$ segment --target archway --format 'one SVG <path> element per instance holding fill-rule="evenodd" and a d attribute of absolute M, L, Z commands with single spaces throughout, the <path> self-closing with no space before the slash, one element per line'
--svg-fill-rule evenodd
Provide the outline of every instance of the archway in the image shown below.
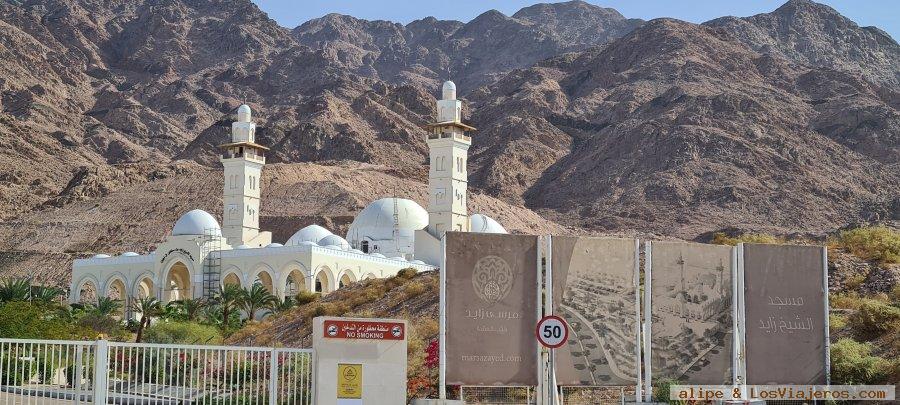
<path fill-rule="evenodd" d="M 108 282 L 107 289 L 105 296 L 111 299 L 116 300 L 125 301 L 127 298 L 127 290 L 124 281 L 120 278 L 117 277 L 112 280 Z"/>
<path fill-rule="evenodd" d="M 284 286 L 285 295 L 290 297 L 295 296 L 302 291 L 304 292 L 308 290 L 305 284 L 305 275 L 300 269 L 290 270 Z"/>
<path fill-rule="evenodd" d="M 152 278 L 148 276 L 143 276 L 145 277 L 140 278 L 137 284 L 134 292 L 134 296 L 139 299 L 156 296 L 154 283 Z"/>
<path fill-rule="evenodd" d="M 241 286 L 241 282 L 240 278 L 237 274 L 232 272 L 233 273 L 229 273 L 223 278 L 222 282 L 222 286 L 233 285 Z"/>
<path fill-rule="evenodd" d="M 82 304 L 89 303 L 93 303 L 97 302 L 98 294 L 98 290 L 97 286 L 94 281 L 88 280 L 81 283 L 79 287 L 79 291 L 78 302 Z"/>
<path fill-rule="evenodd" d="M 253 284 L 259 284 L 266 288 L 267 291 L 271 294 L 275 294 L 274 287 L 274 283 L 271 275 L 268 271 L 262 270 L 257 273 Z"/>
<path fill-rule="evenodd" d="M 169 268 L 165 282 L 165 289 L 164 300 L 167 302 L 177 300 L 188 299 L 192 298 L 192 287 L 190 277 L 190 272 L 185 264 L 181 262 L 177 262 Z"/>
<path fill-rule="evenodd" d="M 315 281 L 315 292 L 323 293 L 328 293 L 334 290 L 330 280 L 328 272 L 331 270 L 324 266 L 317 274 Z"/>
<path fill-rule="evenodd" d="M 345 270 L 339 280 L 338 288 L 343 288 L 352 283 L 356 281 L 354 276 L 353 278 L 352 275 L 349 270 Z"/>

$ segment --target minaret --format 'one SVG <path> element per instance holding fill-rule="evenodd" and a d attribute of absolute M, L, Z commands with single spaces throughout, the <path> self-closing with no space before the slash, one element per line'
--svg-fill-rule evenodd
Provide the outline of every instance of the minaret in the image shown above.
<path fill-rule="evenodd" d="M 430 197 L 428 206 L 429 218 L 428 232 L 439 238 L 447 231 L 469 231 L 469 221 L 467 211 L 467 152 L 471 144 L 471 138 L 464 133 L 476 129 L 462 123 L 461 118 L 461 101 L 456 99 L 456 85 L 451 81 L 445 81 L 442 90 L 442 99 L 437 101 L 437 122 L 428 125 L 430 132 L 426 141 L 429 148 L 429 187 Z"/>
<path fill-rule="evenodd" d="M 222 231 L 230 246 L 252 245 L 260 234 L 259 225 L 261 172 L 265 162 L 264 152 L 269 149 L 255 143 L 255 124 L 251 120 L 251 111 L 248 105 L 241 105 L 237 111 L 237 121 L 232 123 L 232 135 L 231 142 L 219 146 L 224 150 L 221 159 L 224 168 L 224 206 Z"/>

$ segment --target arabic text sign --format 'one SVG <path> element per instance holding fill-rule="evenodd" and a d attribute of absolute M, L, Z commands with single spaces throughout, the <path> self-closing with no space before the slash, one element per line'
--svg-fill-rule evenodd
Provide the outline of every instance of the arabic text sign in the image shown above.
<path fill-rule="evenodd" d="M 537 236 L 448 232 L 446 239 L 446 272 L 446 379 L 448 384 L 481 385 L 520 385 L 531 386 L 537 384 L 537 342 L 532 333 L 538 320 L 537 311 L 538 272 L 537 265 Z"/>
<path fill-rule="evenodd" d="M 810 246 L 766 245 L 744 244 L 744 274 L 747 384 L 820 384 L 825 382 L 825 302 L 823 248 Z"/>
<path fill-rule="evenodd" d="M 332 320 L 326 320 L 324 323 L 324 337 L 328 338 L 351 339 L 392 340 L 403 340 L 405 335 L 404 325 L 402 323 L 386 322 L 356 321 Z"/>

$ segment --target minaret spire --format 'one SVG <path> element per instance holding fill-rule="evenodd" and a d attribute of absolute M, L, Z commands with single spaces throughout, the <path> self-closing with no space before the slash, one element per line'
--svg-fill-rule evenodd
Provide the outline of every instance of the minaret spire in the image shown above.
<path fill-rule="evenodd" d="M 430 193 L 428 209 L 429 215 L 428 232 L 439 239 L 445 231 L 468 231 L 470 227 L 467 209 L 467 152 L 471 144 L 471 138 L 464 133 L 476 129 L 463 123 L 461 119 L 461 101 L 457 99 L 456 84 L 448 80 L 442 84 L 441 99 L 436 102 L 437 116 L 436 122 L 428 125 L 430 132 L 426 141 L 429 148 L 429 189 Z"/>
<path fill-rule="evenodd" d="M 259 219 L 262 169 L 265 164 L 265 152 L 269 149 L 255 142 L 256 126 L 252 119 L 252 111 L 248 105 L 243 104 L 236 109 L 236 121 L 232 123 L 231 142 L 221 145 L 223 152 L 221 159 L 224 168 L 223 223 L 222 231 L 229 245 L 236 246 L 240 245 L 263 246 L 271 243 L 271 233 L 259 231 Z"/>

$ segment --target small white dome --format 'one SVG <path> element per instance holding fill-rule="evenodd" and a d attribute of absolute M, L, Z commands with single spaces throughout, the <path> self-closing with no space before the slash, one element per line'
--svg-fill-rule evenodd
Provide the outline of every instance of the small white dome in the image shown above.
<path fill-rule="evenodd" d="M 483 214 L 475 214 L 470 216 L 470 231 L 478 233 L 508 234 L 508 231 L 500 224 L 495 220 Z"/>
<path fill-rule="evenodd" d="M 413 260 L 409 262 L 412 264 L 425 265 L 426 263 L 420 260 Z"/>
<path fill-rule="evenodd" d="M 266 246 L 267 248 L 276 247 L 282 247 L 285 245 L 278 243 L 271 243 Z"/>
<path fill-rule="evenodd" d="M 364 254 L 364 252 L 360 250 L 356 249 L 350 249 L 350 252 L 360 254 Z"/>
<path fill-rule="evenodd" d="M 121 256 L 126 257 L 132 257 L 139 256 L 139 254 L 138 253 L 129 251 L 130 252 L 125 252 L 121 254 Z"/>
<path fill-rule="evenodd" d="M 251 249 L 251 246 L 244 244 L 238 246 L 234 249 L 244 250 L 245 249 Z"/>
<path fill-rule="evenodd" d="M 318 225 L 312 224 L 301 229 L 291 236 L 286 243 L 286 245 L 297 245 L 305 241 L 311 242 L 317 244 L 321 244 L 320 241 L 327 236 L 332 235 L 330 231 L 325 228 Z"/>
<path fill-rule="evenodd" d="M 325 245 L 334 245 L 338 247 L 343 250 L 350 250 L 350 244 L 343 238 L 337 235 L 332 234 L 325 237 L 320 240 L 320 244 Z"/>
<path fill-rule="evenodd" d="M 424 229 L 428 224 L 428 212 L 414 201 L 400 198 L 384 198 L 375 201 L 366 206 L 356 217 L 348 230 L 347 238 L 354 246 L 365 239 L 376 240 L 384 240 L 393 239 L 394 223 L 394 205 L 397 204 L 397 229 L 411 237 L 416 230 Z"/>
<path fill-rule="evenodd" d="M 104 254 L 100 253 L 102 254 L 97 254 L 92 257 L 92 258 L 97 259 L 106 259 L 111 257 L 110 255 Z"/>
<path fill-rule="evenodd" d="M 175 224 L 172 231 L 172 236 L 187 235 L 205 235 L 208 230 L 216 236 L 221 236 L 221 229 L 219 224 L 213 216 L 207 212 L 199 209 L 195 209 L 188 212 L 181 216 Z"/>
<path fill-rule="evenodd" d="M 408 261 L 405 258 L 401 257 L 397 256 L 399 257 L 392 257 L 389 259 L 393 260 L 402 261 Z"/>
<path fill-rule="evenodd" d="M 442 100 L 452 100 L 456 99 L 456 86 L 454 82 L 448 80 L 443 83 L 442 90 Z"/>
<path fill-rule="evenodd" d="M 371 256 L 374 257 L 381 258 L 385 258 L 387 257 L 382 254 L 378 253 L 372 253 Z"/>
<path fill-rule="evenodd" d="M 250 108 L 247 104 L 243 104 L 237 108 L 237 120 L 240 122 L 250 122 L 252 117 L 252 113 Z"/>
<path fill-rule="evenodd" d="M 341 246 L 337 245 L 325 245 L 324 248 L 334 250 L 344 250 Z"/>
<path fill-rule="evenodd" d="M 303 241 L 298 244 L 299 245 L 304 245 L 315 246 L 319 246 L 317 243 L 309 241 Z"/>

